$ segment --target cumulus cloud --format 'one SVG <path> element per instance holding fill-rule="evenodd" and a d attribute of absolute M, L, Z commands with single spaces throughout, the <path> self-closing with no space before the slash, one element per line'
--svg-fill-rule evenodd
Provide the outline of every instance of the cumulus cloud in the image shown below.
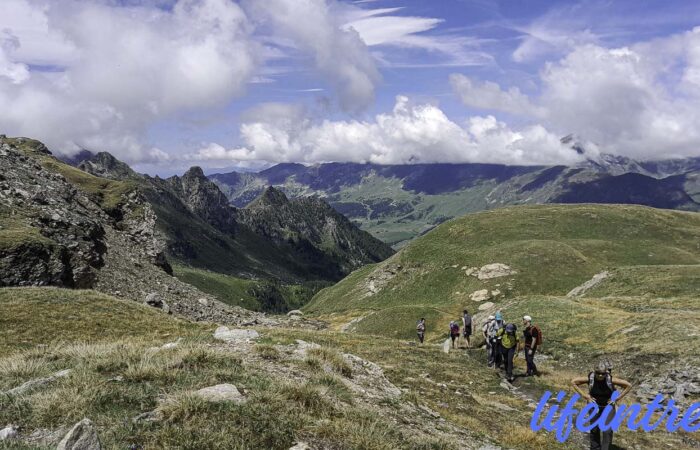
<path fill-rule="evenodd" d="M 176 113 L 221 105 L 229 99 L 241 93 L 253 73 L 256 62 L 245 15 L 238 5 L 226 0 L 178 0 L 170 10 L 151 7 L 121 7 L 105 2 L 92 3 L 73 1 L 43 3 L 26 0 L 6 0 L 12 4 L 9 9 L 21 15 L 19 24 L 8 22 L 12 17 L 0 17 L 0 29 L 7 29 L 17 40 L 3 38 L 0 53 L 0 104 L 12 106 L 0 109 L 0 128 L 12 134 L 28 135 L 44 140 L 50 147 L 69 152 L 84 147 L 108 150 L 131 161 L 163 158 L 163 153 L 144 145 L 147 127 L 155 121 Z M 48 70 L 26 71 L 26 62 L 44 61 L 55 65 Z M 57 57 L 52 39 L 59 35 L 67 51 Z M 46 56 L 41 53 L 41 42 L 46 42 Z M 26 52 L 21 51 L 26 41 L 30 47 Z"/>
<path fill-rule="evenodd" d="M 453 89 L 458 95 L 464 104 L 473 107 L 501 111 L 521 115 L 527 115 L 536 117 L 541 116 L 544 112 L 541 108 L 532 104 L 528 96 L 523 94 L 517 87 L 512 87 L 505 91 L 496 83 L 489 81 L 482 81 L 475 80 L 461 74 L 452 74 L 450 77 L 450 83 Z"/>
<path fill-rule="evenodd" d="M 515 130 L 491 116 L 471 117 L 462 126 L 450 120 L 439 107 L 428 104 L 412 104 L 407 97 L 399 96 L 391 113 L 378 114 L 373 121 L 316 121 L 302 115 L 292 122 L 257 121 L 243 124 L 240 131 L 246 145 L 229 150 L 217 144 L 208 144 L 191 157 L 200 160 L 227 160 L 231 161 L 262 160 L 273 162 L 303 162 L 348 161 L 387 164 L 446 162 L 483 162 L 513 164 L 529 164 L 570 163 L 578 160 L 578 155 L 560 143 L 558 138 L 539 125 Z"/>
<path fill-rule="evenodd" d="M 452 75 L 452 84 L 455 91 L 466 105 L 479 108 L 500 110 L 525 115 L 562 135 L 574 133 L 598 144 L 602 151 L 643 159 L 657 159 L 700 155 L 700 131 L 696 125 L 700 119 L 700 27 L 691 31 L 619 48 L 609 48 L 593 44 L 578 45 L 559 61 L 546 63 L 540 72 L 541 94 L 531 99 L 512 87 L 506 91 L 491 82 L 478 83 L 460 75 Z"/>
<path fill-rule="evenodd" d="M 336 89 L 341 107 L 346 111 L 357 112 L 369 106 L 374 99 L 376 86 L 380 82 L 381 77 L 374 60 L 356 30 L 343 28 L 338 14 L 334 13 L 332 7 L 337 3 L 324 0 L 251 0 L 245 3 L 247 10 L 257 19 L 269 23 L 278 39 L 285 38 L 301 51 L 312 56 L 316 67 Z"/>

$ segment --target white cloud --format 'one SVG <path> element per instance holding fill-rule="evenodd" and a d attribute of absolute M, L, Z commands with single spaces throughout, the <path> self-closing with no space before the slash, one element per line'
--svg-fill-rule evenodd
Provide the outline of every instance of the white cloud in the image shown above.
<path fill-rule="evenodd" d="M 335 88 L 342 108 L 347 111 L 356 112 L 363 110 L 373 102 L 376 87 L 382 78 L 366 46 L 354 29 L 342 29 L 338 15 L 332 8 L 338 5 L 335 1 L 317 0 L 268 0 L 262 1 L 250 0 L 245 3 L 247 11 L 259 21 L 269 22 L 276 36 L 289 39 L 299 50 L 312 56 L 316 67 Z"/>
<path fill-rule="evenodd" d="M 524 94 L 516 87 L 512 87 L 505 91 L 496 83 L 489 81 L 479 82 L 461 74 L 452 74 L 450 77 L 450 84 L 465 105 L 483 109 L 497 110 L 514 114 L 538 117 L 544 114 L 543 109 L 532 104 L 528 96 Z"/>
<path fill-rule="evenodd" d="M 190 158 L 197 160 L 226 160 L 230 161 L 263 160 L 271 162 L 303 162 L 348 161 L 390 164 L 442 162 L 485 162 L 511 164 L 532 164 L 569 163 L 578 160 L 576 153 L 562 145 L 557 137 L 540 126 L 529 127 L 515 131 L 492 116 L 471 118 L 462 126 L 452 121 L 436 106 L 427 104 L 413 105 L 407 97 L 398 96 L 392 112 L 377 115 L 374 121 L 313 121 L 307 117 L 297 116 L 295 120 L 280 123 L 279 120 L 250 122 L 241 125 L 241 134 L 246 146 L 228 149 L 216 144 L 208 144 Z"/>
<path fill-rule="evenodd" d="M 121 7 L 102 2 L 94 3 L 71 1 L 44 3 L 25 0 L 10 0 L 19 23 L 1 23 L 16 40 L 10 51 L 12 65 L 7 65 L 8 45 L 3 45 L 0 55 L 0 71 L 11 78 L 0 76 L 0 104 L 13 106 L 0 109 L 0 129 L 9 134 L 30 136 L 43 140 L 52 148 L 69 152 L 81 147 L 110 151 L 130 161 L 163 159 L 163 153 L 144 145 L 148 126 L 156 121 L 180 112 L 215 107 L 240 94 L 253 74 L 256 64 L 246 16 L 236 4 L 225 0 L 180 0 L 168 11 L 152 7 Z M 22 71 L 26 64 L 40 61 L 62 65 L 55 71 Z M 60 35 L 67 51 L 63 57 L 51 40 Z M 30 49 L 21 52 L 26 43 Z"/>
<path fill-rule="evenodd" d="M 547 64 L 542 72 L 543 91 L 540 101 L 548 112 L 548 122 L 558 129 L 578 133 L 598 143 L 604 151 L 644 159 L 657 159 L 667 157 L 697 156 L 700 152 L 700 130 L 696 127 L 700 117 L 700 93 L 695 75 L 700 68 L 700 60 L 694 57 L 700 50 L 700 29 L 686 33 L 629 47 L 613 49 L 592 45 L 578 47 L 559 62 Z"/>
<path fill-rule="evenodd" d="M 370 47 L 384 46 L 423 50 L 431 54 L 441 56 L 443 60 L 425 61 L 418 63 L 414 62 L 398 61 L 394 58 L 382 60 L 386 65 L 396 67 L 419 66 L 458 66 L 481 65 L 492 62 L 493 58 L 488 54 L 480 50 L 481 40 L 468 36 L 449 34 L 426 34 L 437 27 L 445 20 L 429 17 L 389 15 L 403 9 L 399 8 L 370 9 L 348 8 L 341 12 L 346 23 L 342 26 L 348 30 L 352 29 L 357 31 L 363 41 Z"/>
<path fill-rule="evenodd" d="M 516 88 L 504 89 L 492 82 L 479 83 L 461 75 L 452 75 L 451 80 L 454 89 L 466 106 L 496 110 L 523 115 L 562 135 L 574 133 L 589 141 L 595 142 L 603 152 L 618 154 L 640 159 L 657 159 L 700 155 L 700 131 L 696 125 L 700 120 L 700 28 L 691 31 L 619 48 L 608 48 L 593 44 L 577 45 L 559 61 L 546 63 L 540 72 L 541 93 L 531 99 Z"/>

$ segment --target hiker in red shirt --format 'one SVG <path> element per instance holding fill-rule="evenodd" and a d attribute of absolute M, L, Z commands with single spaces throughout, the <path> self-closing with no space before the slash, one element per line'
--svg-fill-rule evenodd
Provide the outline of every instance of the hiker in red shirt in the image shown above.
<path fill-rule="evenodd" d="M 525 357 L 527 365 L 527 371 L 526 376 L 530 376 L 539 375 L 534 360 L 535 354 L 542 341 L 542 332 L 537 325 L 532 325 L 532 318 L 528 315 L 523 316 L 524 336 L 524 345 Z"/>

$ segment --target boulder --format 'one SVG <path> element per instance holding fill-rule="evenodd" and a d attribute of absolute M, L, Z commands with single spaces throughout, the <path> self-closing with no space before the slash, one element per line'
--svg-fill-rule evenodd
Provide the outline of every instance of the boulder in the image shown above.
<path fill-rule="evenodd" d="M 72 429 L 68 432 L 58 445 L 57 450 L 101 450 L 101 444 L 99 440 L 95 425 L 88 419 L 83 419 L 83 420 L 74 425 Z"/>
<path fill-rule="evenodd" d="M 206 307 L 210 306 L 210 301 L 206 298 L 199 298 L 198 301 L 199 304 Z"/>
<path fill-rule="evenodd" d="M 194 395 L 206 401 L 218 403 L 219 402 L 225 402 L 229 401 L 238 404 L 244 403 L 246 399 L 233 384 L 222 384 L 204 388 L 194 392 Z"/>
<path fill-rule="evenodd" d="M 483 311 L 485 311 L 491 309 L 494 305 L 494 303 L 492 302 L 485 302 L 480 305 L 479 304 L 478 310 Z"/>
<path fill-rule="evenodd" d="M 471 301 L 480 302 L 490 299 L 489 291 L 486 289 L 482 289 L 484 290 L 480 290 L 473 292 L 470 296 Z"/>
<path fill-rule="evenodd" d="M 299 310 L 292 310 L 287 313 L 287 316 L 303 316 L 303 312 Z"/>
<path fill-rule="evenodd" d="M 18 427 L 17 427 L 13 425 L 8 425 L 8 426 L 1 430 L 0 431 L 0 441 L 15 439 L 18 437 Z"/>
<path fill-rule="evenodd" d="M 479 280 L 484 280 L 496 278 L 516 274 L 517 272 L 507 265 L 502 263 L 494 263 L 483 266 L 479 269 L 476 275 Z"/>
<path fill-rule="evenodd" d="M 225 326 L 221 326 L 216 329 L 214 334 L 214 338 L 222 341 L 231 343 L 232 342 L 250 341 L 259 338 L 259 334 L 257 331 L 249 329 L 230 329 Z"/>
<path fill-rule="evenodd" d="M 145 304 L 152 307 L 160 309 L 169 314 L 170 310 L 169 305 L 165 302 L 159 294 L 154 292 L 147 295 L 145 299 Z"/>
<path fill-rule="evenodd" d="M 307 443 L 303 442 L 299 442 L 294 445 L 294 446 L 289 448 L 289 450 L 311 450 L 311 448 Z"/>

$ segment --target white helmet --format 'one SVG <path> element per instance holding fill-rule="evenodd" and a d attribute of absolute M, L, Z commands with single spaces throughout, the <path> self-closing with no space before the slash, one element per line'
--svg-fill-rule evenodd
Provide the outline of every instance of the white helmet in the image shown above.
<path fill-rule="evenodd" d="M 524 317 L 523 315 L 523 320 L 529 322 L 533 321 L 532 320 L 531 316 L 527 315 L 525 315 Z"/>

